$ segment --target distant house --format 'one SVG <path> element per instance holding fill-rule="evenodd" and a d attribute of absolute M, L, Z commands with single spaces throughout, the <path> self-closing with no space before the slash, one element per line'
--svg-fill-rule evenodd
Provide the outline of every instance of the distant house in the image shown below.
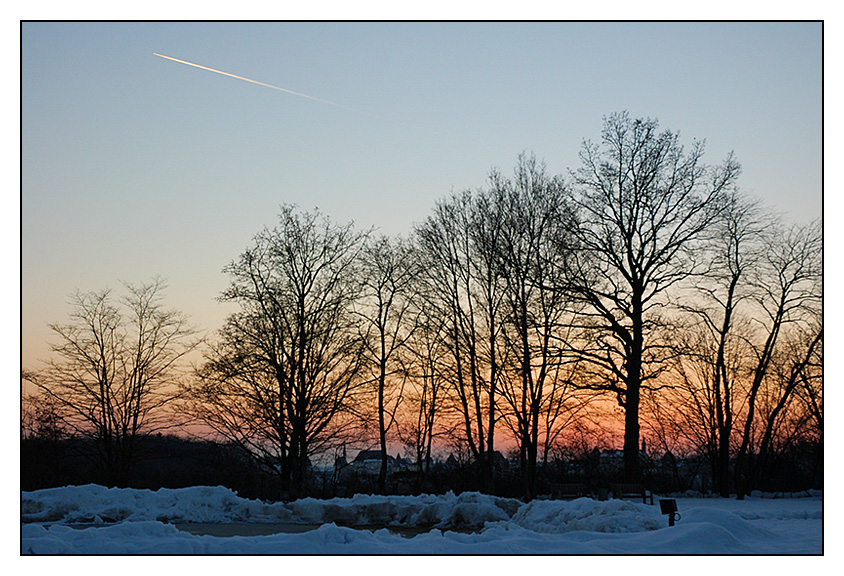
<path fill-rule="evenodd" d="M 518 459 L 512 462 L 505 457 L 500 451 L 496 450 L 493 453 L 493 463 L 496 470 L 502 471 L 517 470 L 519 467 L 519 463 Z M 454 453 L 450 453 L 443 465 L 448 469 L 455 469 L 466 465 L 467 462 L 459 458 Z"/>
<path fill-rule="evenodd" d="M 518 468 L 520 462 L 516 461 L 514 466 L 500 451 L 496 450 L 493 453 L 493 460 L 494 466 L 496 470 L 505 471 L 509 471 L 511 467 Z"/>
<path fill-rule="evenodd" d="M 371 474 L 378 475 L 381 465 L 381 450 L 364 450 L 359 452 L 353 461 L 349 465 L 351 469 L 361 474 Z M 387 466 L 388 474 L 395 467 L 396 461 L 394 457 L 387 455 Z"/>

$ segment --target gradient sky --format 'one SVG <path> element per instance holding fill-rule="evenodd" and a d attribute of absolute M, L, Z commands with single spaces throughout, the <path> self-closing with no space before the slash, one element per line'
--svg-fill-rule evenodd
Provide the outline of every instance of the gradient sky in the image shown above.
<path fill-rule="evenodd" d="M 707 140 L 706 162 L 716 164 L 732 149 L 743 166 L 740 187 L 792 221 L 805 222 L 820 216 L 822 201 L 822 40 L 820 23 L 374 23 L 24 23 L 22 27 L 21 88 L 22 222 L 22 363 L 32 369 L 49 354 L 50 322 L 67 320 L 70 293 L 143 282 L 158 274 L 169 281 L 165 304 L 185 311 L 202 331 L 215 331 L 230 309 L 214 301 L 227 282 L 220 270 L 246 248 L 257 231 L 275 224 L 280 203 L 294 203 L 307 210 L 317 206 L 336 221 L 354 220 L 361 228 L 374 226 L 387 234 L 407 233 L 428 215 L 435 201 L 451 191 L 482 186 L 491 167 L 511 171 L 521 150 L 532 150 L 554 174 L 576 167 L 583 139 L 599 140 L 603 115 L 627 109 L 632 116 L 658 118 L 662 127 L 681 132 L 681 141 Z M 154 52 L 339 104 L 342 108 L 158 58 Z"/>

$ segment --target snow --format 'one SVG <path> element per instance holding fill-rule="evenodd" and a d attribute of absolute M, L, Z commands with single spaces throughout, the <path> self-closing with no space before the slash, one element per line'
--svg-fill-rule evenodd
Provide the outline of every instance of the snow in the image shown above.
<path fill-rule="evenodd" d="M 819 493 L 804 494 L 799 498 L 773 498 L 758 494 L 743 500 L 681 496 L 676 497 L 681 519 L 671 528 L 657 506 L 629 500 L 596 501 L 585 497 L 570 501 L 540 500 L 529 503 L 474 493 L 410 496 L 357 495 L 347 499 L 316 500 L 308 498 L 284 504 L 244 499 L 224 487 L 198 487 L 152 491 L 83 485 L 21 493 L 21 554 L 181 554 L 249 554 L 343 554 L 450 554 L 531 554 L 685 554 L 822 554 L 823 500 Z M 312 525 L 313 530 L 255 536 L 214 536 L 189 533 L 182 525 L 201 523 L 227 524 L 242 523 L 285 526 Z"/>

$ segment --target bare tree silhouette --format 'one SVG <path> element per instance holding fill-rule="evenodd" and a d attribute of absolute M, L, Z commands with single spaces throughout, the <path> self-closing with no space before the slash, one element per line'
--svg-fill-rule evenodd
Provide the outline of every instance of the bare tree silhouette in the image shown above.
<path fill-rule="evenodd" d="M 166 309 L 161 300 L 166 285 L 161 278 L 148 283 L 138 286 L 126 285 L 127 294 L 115 302 L 110 290 L 75 293 L 72 299 L 73 309 L 68 323 L 50 325 L 58 340 L 51 348 L 54 356 L 41 370 L 24 373 L 24 378 L 32 382 L 50 404 L 54 415 L 68 432 L 91 441 L 96 451 L 90 457 L 102 472 L 104 483 L 114 486 L 127 486 L 135 458 L 138 441 L 147 435 L 173 426 L 174 422 L 162 409 L 174 399 L 183 358 L 199 344 L 183 313 Z"/>
<path fill-rule="evenodd" d="M 625 473 L 629 480 L 639 479 L 639 408 L 642 386 L 654 381 L 662 370 L 661 363 L 670 352 L 652 334 L 660 326 L 659 313 L 667 290 L 698 271 L 697 241 L 725 206 L 725 198 L 740 170 L 732 155 L 716 170 L 702 164 L 703 144 L 695 142 L 687 152 L 680 143 L 678 134 L 668 131 L 659 132 L 657 120 L 631 119 L 626 112 L 605 118 L 601 144 L 583 143 L 580 168 L 572 173 L 579 223 L 572 231 L 579 244 L 567 290 L 586 307 L 580 327 L 590 335 L 576 352 L 598 371 L 587 387 L 614 394 L 625 412 L 624 456 Z"/>

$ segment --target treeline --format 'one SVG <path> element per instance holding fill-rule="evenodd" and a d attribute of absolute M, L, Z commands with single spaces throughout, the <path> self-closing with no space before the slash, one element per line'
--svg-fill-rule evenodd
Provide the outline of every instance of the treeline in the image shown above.
<path fill-rule="evenodd" d="M 142 489 L 179 488 L 201 485 L 229 487 L 245 498 L 279 499 L 280 493 L 277 478 L 261 469 L 241 450 L 226 443 L 187 438 L 183 436 L 154 434 L 139 439 L 130 476 L 123 486 Z M 95 456 L 98 452 L 93 439 L 76 436 L 51 437 L 47 435 L 34 433 L 26 436 L 21 443 L 21 489 L 28 491 L 72 485 L 101 484 L 105 482 L 102 469 Z"/>
<path fill-rule="evenodd" d="M 718 167 L 704 164 L 702 143 L 682 146 L 676 133 L 659 129 L 656 120 L 633 119 L 624 113 L 606 117 L 600 143 L 584 142 L 579 167 L 564 177 L 551 175 L 532 155 L 521 155 L 511 176 L 493 169 L 485 187 L 444 197 L 407 238 L 385 237 L 284 205 L 276 226 L 261 231 L 246 250 L 223 270 L 231 282 L 219 298 L 238 307 L 204 349 L 203 365 L 173 386 L 181 359 L 198 345 L 181 316 L 162 307 L 159 283 L 131 289 L 120 307 L 107 292 L 78 295 L 70 324 L 56 326 L 55 361 L 23 376 L 40 389 L 42 412 L 74 434 L 89 437 L 99 448 L 101 463 L 114 484 L 128 481 L 136 438 L 173 424 L 175 415 L 238 447 L 293 494 L 305 494 L 314 461 L 337 454 L 340 446 L 378 447 L 382 457 L 375 490 L 387 491 L 388 446 L 403 445 L 421 479 L 430 472 L 433 447 L 446 445 L 470 459 L 481 490 L 496 493 L 496 447 L 515 444 L 522 496 L 533 499 L 549 456 L 583 442 L 600 443 L 609 398 L 623 418 L 623 475 L 629 481 L 642 480 L 641 438 L 666 455 L 697 454 L 712 468 L 716 492 L 744 494 L 760 485 L 781 455 L 807 445 L 822 458 L 822 286 L 820 226 L 785 225 L 737 190 L 739 165 L 730 155 Z"/>

